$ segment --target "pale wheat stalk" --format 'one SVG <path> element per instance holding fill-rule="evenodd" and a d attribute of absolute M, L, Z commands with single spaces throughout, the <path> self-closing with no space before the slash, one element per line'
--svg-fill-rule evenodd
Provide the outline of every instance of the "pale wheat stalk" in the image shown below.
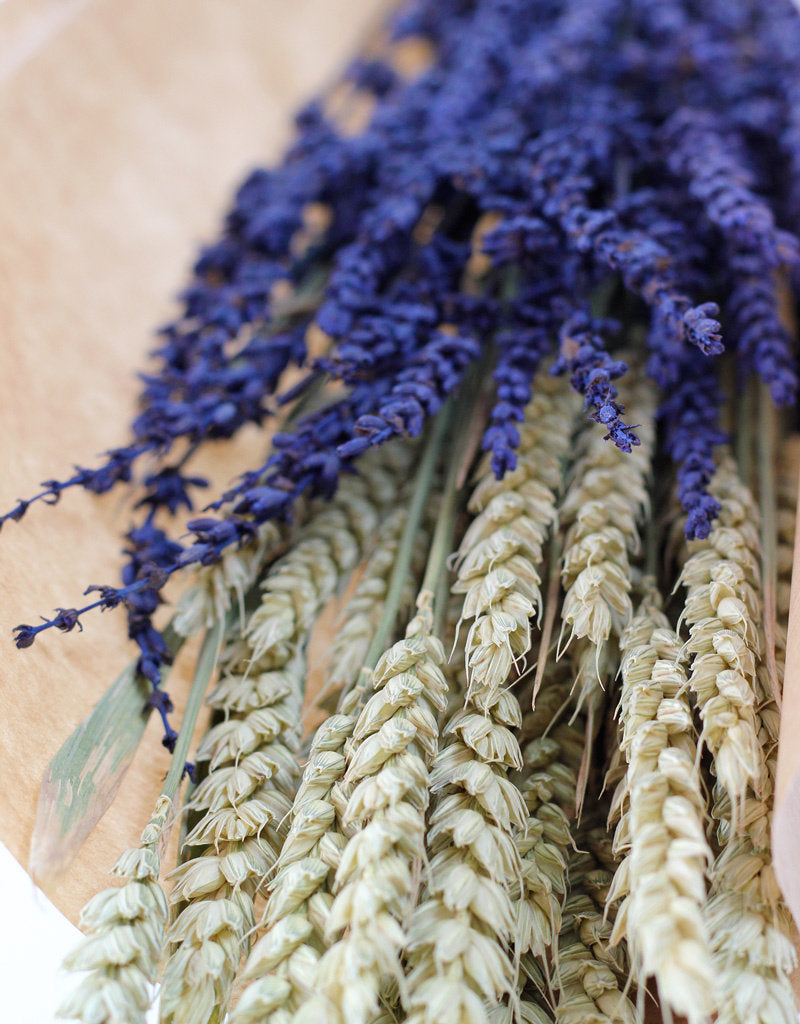
<path fill-rule="evenodd" d="M 769 693 L 766 671 L 762 665 L 761 704 L 759 712 L 759 740 L 767 753 L 767 782 L 759 796 L 750 789 L 738 811 L 734 827 L 730 797 L 720 786 L 716 786 L 713 813 L 718 823 L 719 852 L 711 868 L 712 896 L 707 910 L 716 980 L 717 1020 L 722 1024 L 795 1024 L 798 1014 L 790 977 L 798 959 L 791 936 L 791 919 L 778 887 L 771 861 L 772 802 L 776 761 L 778 713 Z M 780 655 L 777 660 L 780 674 L 784 666 Z"/>
<path fill-rule="evenodd" d="M 497 481 L 485 459 L 478 469 L 479 480 L 468 506 L 475 517 L 466 531 L 459 550 L 458 579 L 453 591 L 464 594 L 462 618 L 470 623 L 466 640 L 466 666 L 469 685 L 491 702 L 515 669 L 521 669 L 531 645 L 531 619 L 538 618 L 541 608 L 540 590 L 544 543 L 556 520 L 557 503 L 563 476 L 563 463 L 569 450 L 577 406 L 566 381 L 540 374 L 537 378 L 535 398 L 528 404 L 520 431 L 517 468 Z"/>
<path fill-rule="evenodd" d="M 379 660 L 374 673 L 375 692 L 358 715 L 344 781 L 351 789 L 343 820 L 358 825 L 341 854 L 335 881 L 336 894 L 327 919 L 328 938 L 338 937 L 320 959 L 313 985 L 318 995 L 304 1004 L 296 1016 L 296 1021 L 365 1024 L 377 1014 L 382 989 L 388 980 L 402 981 L 401 953 L 406 941 L 404 922 L 414 902 L 424 859 L 425 812 L 428 804 L 428 769 L 438 742 L 437 716 L 444 707 L 446 687 L 442 666 L 446 657 L 440 641 L 433 636 L 432 592 L 424 590 L 419 594 L 417 614 L 407 628 L 405 638 L 392 646 Z"/>
<path fill-rule="evenodd" d="M 613 849 L 624 855 L 608 897 L 610 901 L 625 897 L 617 914 L 613 937 L 615 942 L 625 937 L 631 950 L 638 985 L 643 989 L 647 978 L 654 975 L 662 1001 L 692 1022 L 705 1020 L 712 1008 L 713 973 L 703 913 L 706 896 L 706 869 L 711 856 L 705 836 L 705 800 L 698 768 L 697 744 L 688 690 L 683 643 L 661 610 L 657 593 L 650 589 L 622 638 L 621 688 L 619 705 L 620 745 L 628 766 L 615 794 L 613 814 L 620 814 Z"/>
<path fill-rule="evenodd" d="M 778 456 L 776 488 L 777 510 L 776 522 L 777 542 L 777 595 L 776 602 L 778 621 L 778 633 L 776 645 L 785 659 L 786 625 L 788 619 L 795 537 L 798 482 L 800 478 L 800 439 L 794 434 L 782 444 Z"/>
<path fill-rule="evenodd" d="M 757 665 L 762 652 L 758 512 L 748 488 L 741 482 L 729 454 L 723 455 L 710 489 L 721 508 L 707 539 L 692 541 L 679 579 L 686 589 L 683 618 L 689 625 L 688 651 L 693 655 L 688 680 L 703 722 L 701 741 L 713 754 L 715 775 L 732 799 L 734 811 L 745 798 L 748 786 L 761 794 L 767 779 L 764 752 L 759 741 L 756 717 Z"/>
<path fill-rule="evenodd" d="M 324 694 L 334 696 L 348 692 L 356 682 L 363 666 L 370 645 L 383 615 L 388 592 L 392 568 L 397 560 L 398 550 L 409 516 L 408 505 L 402 505 L 391 512 L 382 526 L 379 540 L 341 614 L 325 673 Z M 430 536 L 430 509 L 427 521 L 423 521 L 415 536 L 412 569 L 408 574 L 400 604 L 401 609 L 412 606 L 426 558 Z M 400 498 L 401 503 L 409 500 L 407 494 Z"/>
<path fill-rule="evenodd" d="M 122 886 L 107 889 L 90 900 L 81 913 L 80 926 L 90 934 L 65 958 L 64 965 L 69 970 L 90 972 L 61 1004 L 57 1016 L 79 1021 L 83 1024 L 144 1024 L 153 996 L 153 992 L 163 951 L 168 917 L 168 904 L 159 882 L 164 832 L 172 816 L 172 799 L 161 795 L 151 818 L 140 837 L 140 845 L 122 853 L 111 872 L 125 881 Z"/>
<path fill-rule="evenodd" d="M 649 509 L 648 484 L 655 433 L 655 387 L 641 373 L 622 381 L 620 390 L 628 415 L 636 422 L 640 444 L 627 454 L 606 441 L 595 424 L 588 424 L 580 434 L 576 446 L 577 454 L 559 514 L 565 534 L 563 546 L 562 581 L 565 591 L 562 613 L 564 627 L 571 629 L 567 643 L 576 638 L 585 638 L 597 648 L 602 648 L 612 634 L 619 637 L 631 617 L 631 559 L 641 548 L 640 526 Z"/>
<path fill-rule="evenodd" d="M 305 650 L 315 621 L 346 575 L 353 569 L 378 525 L 381 514 L 399 491 L 382 451 L 364 459 L 362 474 L 344 479 L 333 501 L 320 507 L 289 552 L 271 568 L 263 582 L 261 603 L 249 620 L 243 642 L 231 643 L 228 652 L 229 671 L 208 699 L 211 706 L 224 712 L 227 718 L 207 732 L 196 759 L 209 764 L 209 776 L 195 789 L 188 807 L 203 816 L 187 836 L 186 844 L 200 851 L 173 873 L 172 904 L 188 903 L 178 914 L 168 937 L 176 946 L 165 966 L 161 995 L 162 1019 L 175 1024 L 203 1024 L 226 1011 L 235 975 L 254 923 L 253 899 L 256 887 L 274 865 L 286 832 L 286 824 L 299 774 L 297 760 L 305 671 Z"/>
<path fill-rule="evenodd" d="M 466 707 L 452 718 L 443 733 L 448 739 L 434 762 L 430 781 L 435 800 L 428 824 L 427 842 L 430 865 L 426 875 L 427 891 L 411 920 L 407 953 L 409 972 L 404 1000 L 409 1022 L 431 1024 L 487 1020 L 488 1008 L 502 998 L 516 995 L 516 972 L 507 951 L 513 939 L 516 925 L 510 890 L 521 871 L 520 857 L 513 840 L 513 828 L 524 829 L 528 813 L 518 787 L 507 777 L 509 770 L 521 768 L 520 748 L 512 730 L 520 725 L 519 703 L 511 693 L 492 687 L 492 697 L 476 689 L 473 681 Z"/>

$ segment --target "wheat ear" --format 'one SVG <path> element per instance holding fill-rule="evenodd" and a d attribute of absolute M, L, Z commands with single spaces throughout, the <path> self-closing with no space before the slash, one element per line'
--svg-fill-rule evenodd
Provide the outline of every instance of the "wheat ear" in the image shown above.
<path fill-rule="evenodd" d="M 531 647 L 531 617 L 538 614 L 541 602 L 539 587 L 544 542 L 555 521 L 556 507 L 576 408 L 563 381 L 543 378 L 525 412 L 517 468 L 498 482 L 484 460 L 469 506 L 475 517 L 466 531 L 459 550 L 458 579 L 453 591 L 464 594 L 462 618 L 471 621 L 465 644 L 467 686 L 465 704 L 449 720 L 443 734 L 447 741 L 435 760 L 430 780 L 434 802 L 426 838 L 430 859 L 426 895 L 412 917 L 407 954 L 409 972 L 403 1002 L 412 1024 L 488 1021 L 489 1008 L 502 999 L 517 1001 L 517 973 L 508 951 L 523 923 L 517 921 L 511 893 L 519 893 L 522 863 L 513 830 L 524 830 L 530 815 L 520 790 L 507 775 L 523 765 L 514 731 L 522 723 L 518 699 L 505 688 L 515 668 Z"/>
<path fill-rule="evenodd" d="M 636 1018 L 635 1009 L 624 992 L 621 979 L 627 968 L 627 955 L 624 943 L 614 949 L 610 940 L 616 912 L 615 901 L 606 899 L 615 865 L 605 832 L 576 824 L 576 780 L 584 760 L 584 725 L 578 720 L 565 720 L 564 713 L 570 700 L 573 681 L 567 662 L 550 664 L 535 709 L 524 717 L 522 735 L 534 737 L 522 749 L 528 776 L 521 784 L 528 808 L 535 808 L 526 826 L 535 840 L 529 851 L 526 830 L 516 834 L 524 867 L 523 901 L 531 905 L 526 910 L 516 905 L 522 920 L 532 920 L 540 931 L 527 953 L 519 947 L 522 968 L 529 977 L 536 977 L 536 957 L 542 959 L 542 945 L 550 938 L 546 955 L 553 961 L 555 986 L 553 1009 L 556 1021 L 566 1024 L 633 1024 Z M 545 821 L 550 829 L 541 830 Z"/>
<path fill-rule="evenodd" d="M 341 798 L 336 799 L 345 773 L 345 745 L 353 731 L 356 717 L 348 707 L 345 713 L 333 715 L 317 728 L 302 779 L 293 803 L 291 827 L 280 852 L 265 914 L 266 934 L 253 946 L 241 977 L 247 987 L 231 1015 L 231 1024 L 252 1024 L 273 1019 L 285 1019 L 298 1007 L 312 984 L 320 949 L 324 948 L 324 933 L 331 902 L 327 882 L 338 865 L 345 838 L 340 826 Z M 345 704 L 356 704 L 353 698 Z"/>
<path fill-rule="evenodd" d="M 462 618 L 470 623 L 465 646 L 467 677 L 491 701 L 516 667 L 520 668 L 531 645 L 531 621 L 541 610 L 540 577 L 545 539 L 555 522 L 558 496 L 576 414 L 575 400 L 565 380 L 541 375 L 537 378 L 535 398 L 527 405 L 521 426 L 517 468 L 498 481 L 493 476 L 488 460 L 483 460 L 478 471 L 479 480 L 468 506 L 475 517 L 464 535 L 459 551 L 458 579 L 453 591 L 464 594 Z"/>
<path fill-rule="evenodd" d="M 554 1010 L 556 1024 L 636 1024 L 638 1019 L 636 1009 L 621 987 L 617 974 L 621 964 L 610 952 L 609 927 L 598 904 L 608 880 L 608 872 L 588 853 L 577 853 L 571 858 L 569 866 L 570 889 L 562 911 L 562 924 L 558 942 L 556 969 L 558 993 Z M 585 837 L 579 834 L 578 841 L 582 845 Z"/>
<path fill-rule="evenodd" d="M 570 824 L 575 812 L 576 777 L 574 744 L 583 745 L 579 729 L 566 723 L 552 724 L 568 701 L 571 683 L 562 663 L 549 668 L 536 706 L 523 720 L 522 735 L 533 737 L 522 747 L 523 769 L 518 782 L 527 810 L 527 818 L 523 827 L 515 832 L 514 839 L 521 862 L 520 885 L 511 893 L 515 912 L 514 944 L 515 960 L 520 962 L 527 975 L 533 972 L 531 958 L 537 958 L 545 964 L 561 929 L 561 912 L 568 886 L 567 867 L 574 844 Z"/>
<path fill-rule="evenodd" d="M 759 740 L 767 752 L 767 780 L 759 796 L 749 789 L 734 819 L 730 796 L 718 785 L 715 789 L 714 817 L 717 821 L 720 850 L 711 868 L 712 894 L 707 910 L 716 980 L 717 1020 L 722 1024 L 794 1024 L 798 1013 L 790 977 L 798 959 L 791 936 L 791 919 L 777 885 L 771 859 L 772 800 L 776 759 L 778 712 L 769 694 L 768 681 L 764 678 L 760 694 L 762 702 L 758 714 Z M 777 657 L 779 674 L 783 669 L 782 658 Z"/>
<path fill-rule="evenodd" d="M 444 708 L 446 684 L 442 671 L 445 655 L 441 643 L 433 635 L 432 592 L 421 591 L 416 615 L 409 625 L 404 639 L 393 645 L 379 660 L 374 673 L 375 692 L 361 711 L 354 730 L 345 779 L 351 790 L 343 820 L 359 825 L 346 843 L 336 873 L 336 895 L 327 918 L 328 937 L 340 936 L 320 958 L 314 985 L 319 994 L 303 1006 L 296 1016 L 297 1021 L 329 1021 L 365 1024 L 378 1012 L 380 992 L 387 979 L 401 980 L 402 974 L 400 955 L 406 941 L 403 923 L 413 904 L 424 857 L 425 812 L 428 802 L 428 768 L 438 740 L 437 714 Z"/>
<path fill-rule="evenodd" d="M 133 1024 L 143 1024 L 150 1006 L 164 945 L 169 907 L 159 882 L 162 837 L 172 814 L 172 802 L 166 795 L 158 799 L 153 815 L 142 833 L 139 846 L 128 850 L 119 857 L 111 872 L 126 881 L 124 885 L 105 890 L 90 900 L 81 913 L 80 926 L 90 934 L 65 960 L 64 965 L 69 970 L 90 972 L 60 1005 L 57 1016 L 90 1024 L 116 1024 L 121 1020 Z"/>
<path fill-rule="evenodd" d="M 161 995 L 162 1017 L 168 1024 L 203 1024 L 226 1011 L 235 974 L 254 921 L 254 890 L 275 863 L 299 775 L 297 760 L 305 670 L 305 650 L 314 622 L 348 572 L 356 565 L 388 503 L 398 494 L 395 479 L 378 453 L 363 462 L 363 474 L 345 479 L 332 502 L 318 509 L 292 549 L 271 568 L 263 582 L 261 603 L 249 620 L 243 642 L 232 642 L 227 653 L 229 671 L 210 696 L 209 703 L 227 717 L 205 735 L 196 760 L 209 763 L 209 776 L 196 788 L 188 807 L 203 816 L 187 836 L 186 844 L 201 851 L 173 873 L 172 904 L 188 903 L 178 914 L 168 937 L 176 946 L 165 967 Z"/>
<path fill-rule="evenodd" d="M 613 633 L 618 638 L 632 616 L 630 559 L 641 547 L 640 524 L 649 507 L 648 482 L 655 432 L 656 389 L 642 374 L 623 381 L 619 390 L 637 427 L 640 444 L 627 454 L 606 441 L 595 425 L 590 424 L 583 429 L 576 444 L 577 454 L 559 514 L 562 526 L 566 531 L 563 548 L 562 581 L 565 591 L 562 613 L 564 627 L 570 627 L 570 639 L 583 637 L 600 649 Z"/>
<path fill-rule="evenodd" d="M 740 480 L 729 454 L 722 457 L 710 489 L 721 508 L 707 539 L 692 542 L 679 579 L 686 589 L 683 617 L 689 626 L 688 650 L 693 656 L 688 680 L 703 722 L 701 739 L 713 755 L 715 775 L 737 806 L 745 797 L 749 785 L 759 794 L 766 783 L 765 757 L 759 741 L 756 719 L 757 666 L 762 649 L 759 556 L 758 512 L 749 491 Z"/>
<path fill-rule="evenodd" d="M 625 936 L 631 951 L 639 986 L 643 988 L 648 976 L 655 976 L 661 999 L 676 1012 L 687 1016 L 690 1022 L 705 1020 L 712 1007 L 713 972 L 703 914 L 706 897 L 705 872 L 711 856 L 704 832 L 705 800 L 698 768 L 697 744 L 688 690 L 683 643 L 661 610 L 657 593 L 651 588 L 621 639 L 620 745 L 628 766 L 615 794 L 613 813 L 620 815 L 614 842 L 615 852 L 624 854 L 608 898 L 625 897 L 616 917 L 614 942 Z"/>

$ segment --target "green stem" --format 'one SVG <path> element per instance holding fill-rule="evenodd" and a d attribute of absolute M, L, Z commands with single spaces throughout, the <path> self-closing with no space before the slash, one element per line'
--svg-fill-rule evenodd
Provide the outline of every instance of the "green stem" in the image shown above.
<path fill-rule="evenodd" d="M 651 577 L 654 583 L 658 583 L 658 527 L 655 515 L 652 510 L 658 507 L 655 501 L 655 496 L 651 487 L 651 513 L 647 516 L 645 524 L 645 559 L 644 568 L 646 576 Z"/>
<path fill-rule="evenodd" d="M 560 532 L 554 528 L 551 532 L 549 550 L 548 585 L 545 598 L 545 607 L 539 646 L 539 650 L 531 698 L 531 707 L 535 708 L 536 698 L 541 687 L 549 658 L 556 613 L 560 603 L 561 581 L 560 566 L 562 555 L 562 542 Z"/>
<path fill-rule="evenodd" d="M 185 763 L 198 715 L 203 703 L 209 681 L 218 661 L 225 629 L 225 619 L 220 619 L 206 632 L 196 665 L 194 675 L 169 770 L 162 788 L 162 794 L 174 802 L 183 775 Z"/>
<path fill-rule="evenodd" d="M 474 374 L 471 380 L 467 382 L 464 395 L 458 406 L 453 427 L 455 441 L 449 463 L 436 523 L 422 584 L 420 590 L 430 590 L 434 595 L 434 616 L 433 635 L 441 634 L 444 622 L 449 588 L 445 586 L 447 561 L 452 553 L 456 519 L 458 514 L 460 493 L 459 480 L 462 474 L 462 459 L 469 440 L 469 427 L 478 381 Z"/>
<path fill-rule="evenodd" d="M 373 669 L 386 648 L 394 629 L 413 555 L 415 542 L 433 484 L 441 450 L 453 413 L 453 402 L 451 398 L 434 419 L 428 438 L 423 447 L 422 460 L 418 469 L 406 523 L 399 542 L 380 622 L 370 644 L 364 659 L 364 670 Z"/>
<path fill-rule="evenodd" d="M 734 414 L 736 422 L 731 424 L 731 429 L 736 435 L 736 459 L 741 479 L 749 488 L 753 483 L 753 453 L 752 446 L 754 411 L 754 395 L 752 385 L 748 385 L 740 397 L 738 411 Z"/>

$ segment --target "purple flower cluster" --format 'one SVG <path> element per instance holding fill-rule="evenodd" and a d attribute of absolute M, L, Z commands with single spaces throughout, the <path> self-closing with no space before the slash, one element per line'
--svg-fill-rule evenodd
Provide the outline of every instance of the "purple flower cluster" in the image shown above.
<path fill-rule="evenodd" d="M 17 644 L 27 647 L 43 629 L 73 630 L 89 608 L 123 606 L 170 743 L 169 700 L 159 686 L 169 652 L 151 622 L 166 578 L 183 566 L 212 563 L 271 518 L 288 519 L 300 495 L 330 496 L 364 451 L 397 435 L 418 435 L 478 359 L 492 359 L 496 393 L 483 443 L 498 477 L 515 466 L 519 423 L 543 362 L 568 375 L 591 417 L 623 452 L 639 442 L 624 420 L 614 381 L 627 371 L 611 321 L 589 315 L 598 294 L 608 296 L 608 315 L 625 323 L 626 358 L 639 358 L 666 395 L 661 407 L 664 449 L 675 464 L 690 537 L 706 536 L 717 509 L 707 489 L 713 473 L 721 402 L 716 359 L 726 346 L 733 353 L 740 386 L 758 374 L 780 405 L 797 401 L 794 345 L 782 318 L 779 284 L 798 276 L 798 242 L 787 229 L 800 215 L 800 16 L 788 0 L 700 3 L 672 0 L 412 0 L 391 17 L 393 39 L 423 38 L 435 57 L 413 78 L 401 73 L 389 44 L 383 57 L 355 60 L 344 74 L 348 87 L 369 97 L 373 114 L 357 135 L 340 125 L 324 97 L 310 103 L 296 116 L 297 137 L 280 167 L 250 172 L 233 200 L 220 237 L 200 253 L 177 320 L 162 329 L 152 368 L 142 378 L 141 402 L 129 445 L 109 452 L 101 466 L 44 483 L 35 497 L 16 503 L 0 520 L 21 519 L 32 502 L 54 503 L 72 486 L 102 494 L 121 482 L 141 485 L 141 519 L 128 531 L 122 587 L 105 587 L 87 608 L 61 609 L 42 625 L 18 627 Z M 189 542 L 170 539 L 166 526 L 208 483 L 190 469 L 194 452 L 294 403 L 292 423 L 274 438 L 273 452 L 188 523 Z M 307 339 L 312 325 L 328 339 L 327 351 L 308 357 Z M 304 376 L 284 391 L 284 370 L 300 367 Z M 633 336 L 647 338 L 641 354 L 629 342 Z"/>

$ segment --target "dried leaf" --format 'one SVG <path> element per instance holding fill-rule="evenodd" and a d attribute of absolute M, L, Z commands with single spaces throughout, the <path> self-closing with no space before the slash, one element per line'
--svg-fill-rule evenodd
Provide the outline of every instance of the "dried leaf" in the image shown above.
<path fill-rule="evenodd" d="M 37 883 L 44 889 L 51 888 L 67 869 L 88 835 L 112 803 L 144 733 L 151 709 L 145 705 L 150 685 L 136 672 L 136 661 L 127 666 L 85 719 L 79 724 L 48 765 L 41 786 L 30 852 L 29 869 Z M 174 655 L 183 641 L 168 627 L 163 636 Z"/>

